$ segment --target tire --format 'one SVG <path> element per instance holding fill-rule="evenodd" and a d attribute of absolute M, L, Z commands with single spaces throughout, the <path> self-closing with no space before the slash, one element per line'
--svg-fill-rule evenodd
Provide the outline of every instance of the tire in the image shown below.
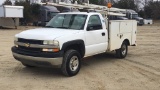
<path fill-rule="evenodd" d="M 28 67 L 31 68 L 36 66 L 27 65 L 29 64 L 22 63 L 25 67 Z"/>
<path fill-rule="evenodd" d="M 123 42 L 120 49 L 116 50 L 116 57 L 122 59 L 126 57 L 128 52 L 128 46 L 126 42 Z"/>
<path fill-rule="evenodd" d="M 81 59 L 80 61 L 81 58 L 79 52 L 78 52 L 75 50 L 68 50 L 67 52 L 66 50 L 64 57 L 63 58 L 63 62 L 61 68 L 62 73 L 67 76 L 71 76 L 69 77 L 77 75 L 80 70 L 81 66 Z"/>

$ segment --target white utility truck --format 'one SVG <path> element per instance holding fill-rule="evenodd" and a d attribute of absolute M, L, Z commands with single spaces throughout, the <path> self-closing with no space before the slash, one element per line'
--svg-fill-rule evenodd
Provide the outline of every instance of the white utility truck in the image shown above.
<path fill-rule="evenodd" d="M 24 31 L 20 33 L 15 35 L 15 39 L 14 44 L 16 45 L 12 47 L 12 51 L 14 58 L 21 62 L 24 66 L 30 67 L 35 66 L 45 66 L 50 67 L 48 66 L 60 67 L 64 75 L 71 76 L 72 76 L 76 75 L 79 71 L 81 67 L 81 59 L 86 57 L 91 56 L 109 51 L 116 51 L 116 56 L 119 58 L 125 58 L 127 54 L 128 50 L 128 46 L 134 46 L 136 45 L 137 23 L 135 20 L 114 20 L 109 21 L 109 29 L 106 25 L 105 20 L 100 13 L 90 12 L 92 13 L 82 12 L 69 12 L 67 13 L 61 13 L 57 15 L 52 19 L 50 21 L 46 26 L 45 28 L 41 28 Z"/>
<path fill-rule="evenodd" d="M 153 20 L 151 19 L 144 19 L 144 24 L 153 24 Z"/>
<path fill-rule="evenodd" d="M 17 28 L 18 25 L 19 27 L 19 18 L 23 18 L 23 6 L 15 6 L 4 5 L 0 6 L 0 27 L 13 26 L 15 26 Z"/>

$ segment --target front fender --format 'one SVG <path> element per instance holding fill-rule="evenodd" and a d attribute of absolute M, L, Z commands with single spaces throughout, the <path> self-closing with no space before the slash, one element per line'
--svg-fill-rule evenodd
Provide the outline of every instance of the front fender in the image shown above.
<path fill-rule="evenodd" d="M 62 45 L 62 50 L 66 51 L 68 49 L 76 49 L 81 50 L 79 52 L 82 56 L 83 57 L 85 53 L 85 45 L 83 40 L 79 39 L 78 40 L 74 40 L 66 42 Z"/>

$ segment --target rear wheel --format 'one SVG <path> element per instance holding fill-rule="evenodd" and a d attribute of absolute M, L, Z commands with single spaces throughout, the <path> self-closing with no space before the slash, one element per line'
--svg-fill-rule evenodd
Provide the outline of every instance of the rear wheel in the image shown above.
<path fill-rule="evenodd" d="M 70 50 L 66 51 L 66 52 L 63 58 L 64 58 L 63 61 L 61 69 L 62 73 L 67 76 L 72 76 L 76 75 L 79 71 L 81 66 L 80 54 L 75 50 Z"/>
<path fill-rule="evenodd" d="M 120 49 L 116 50 L 116 54 L 117 58 L 118 58 L 122 59 L 126 57 L 128 52 L 128 47 L 126 42 L 123 42 Z"/>

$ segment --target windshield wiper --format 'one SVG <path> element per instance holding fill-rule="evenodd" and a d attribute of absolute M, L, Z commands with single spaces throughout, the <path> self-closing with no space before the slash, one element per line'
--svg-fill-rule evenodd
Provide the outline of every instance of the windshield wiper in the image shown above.
<path fill-rule="evenodd" d="M 68 27 L 54 27 L 57 28 L 68 29 L 70 28 Z"/>
<path fill-rule="evenodd" d="M 44 26 L 47 28 L 54 28 L 56 27 L 50 26 Z"/>

